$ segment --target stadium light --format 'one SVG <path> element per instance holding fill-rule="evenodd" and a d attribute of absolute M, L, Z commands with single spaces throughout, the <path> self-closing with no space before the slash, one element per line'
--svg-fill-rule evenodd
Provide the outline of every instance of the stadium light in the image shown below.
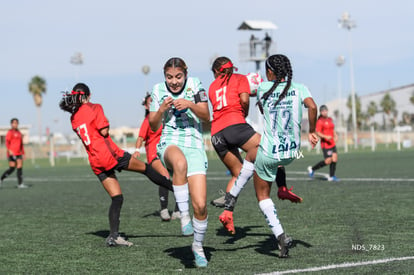
<path fill-rule="evenodd" d="M 335 62 L 338 68 L 338 77 L 337 75 L 338 83 L 338 100 L 339 109 L 338 107 L 339 116 L 338 114 L 339 120 L 338 126 L 342 127 L 342 117 L 341 119 L 342 111 L 342 106 L 341 102 L 342 94 L 341 73 L 340 69 L 343 64 L 344 66 L 345 61 L 345 57 L 341 55 L 336 58 Z"/>
<path fill-rule="evenodd" d="M 349 50 L 350 77 L 351 87 L 351 92 L 352 116 L 353 134 L 354 144 L 355 150 L 358 146 L 357 128 L 356 107 L 355 91 L 354 82 L 354 74 L 352 54 L 352 42 L 351 29 L 356 28 L 356 24 L 355 21 L 351 20 L 351 18 L 348 12 L 343 12 L 342 17 L 338 20 L 339 24 L 339 27 L 343 28 L 347 30 L 348 30 Z"/>

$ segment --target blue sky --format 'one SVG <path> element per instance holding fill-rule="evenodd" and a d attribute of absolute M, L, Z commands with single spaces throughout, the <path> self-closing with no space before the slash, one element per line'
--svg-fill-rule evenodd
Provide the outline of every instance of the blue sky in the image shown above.
<path fill-rule="evenodd" d="M 239 62 L 238 44 L 247 42 L 252 32 L 236 30 L 244 20 L 270 20 L 279 27 L 270 33 L 278 51 L 290 57 L 294 71 L 294 81 L 307 84 L 318 104 L 334 99 L 338 90 L 338 69 L 334 60 L 340 55 L 344 55 L 347 63 L 339 69 L 342 82 L 342 95 L 348 95 L 350 90 L 348 31 L 338 28 L 338 20 L 344 11 L 349 12 L 357 27 L 351 31 L 356 93 L 362 95 L 414 83 L 414 21 L 412 14 L 414 3 L 404 0 L 387 1 L 383 0 L 317 0 L 197 1 L 183 0 L 179 1 L 87 0 L 60 1 L 52 0 L 18 0 L 4 2 L 0 11 L 0 80 L 1 90 L 0 125 L 7 126 L 11 117 L 19 117 L 21 124 L 32 125 L 32 133 L 37 134 L 37 112 L 28 90 L 28 83 L 33 75 L 40 75 L 47 80 L 47 90 L 41 110 L 43 130 L 47 127 L 56 132 L 70 133 L 69 115 L 57 108 L 61 90 L 70 89 L 79 80 L 91 86 L 92 101 L 102 104 L 112 127 L 127 126 L 139 127 L 145 113 L 140 103 L 146 91 L 156 83 L 163 81 L 162 68 L 166 60 L 173 56 L 180 56 L 188 63 L 190 75 L 199 77 L 207 89 L 213 78 L 210 68 L 210 61 L 214 56 L 223 55 L 230 57 L 242 73 L 255 71 L 254 63 Z M 76 51 L 84 55 L 84 65 L 76 66 L 69 62 Z M 150 74 L 144 75 L 141 69 L 145 65 L 150 66 Z M 258 38 L 264 36 L 264 32 L 253 32 Z"/>

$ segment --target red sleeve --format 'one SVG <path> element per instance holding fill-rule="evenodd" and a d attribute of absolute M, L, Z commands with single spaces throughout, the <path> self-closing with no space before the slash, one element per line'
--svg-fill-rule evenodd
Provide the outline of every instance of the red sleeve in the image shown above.
<path fill-rule="evenodd" d="M 6 135 L 6 140 L 5 144 L 7 149 L 9 149 L 11 140 L 11 135 L 10 137 L 11 133 L 10 130 L 9 130 Z"/>
<path fill-rule="evenodd" d="M 251 91 L 250 90 L 250 86 L 247 77 L 243 75 L 240 75 L 238 83 L 239 86 L 238 89 L 239 94 L 244 93 L 248 93 L 250 96 Z"/>
<path fill-rule="evenodd" d="M 147 116 L 142 123 L 139 131 L 139 135 L 138 136 L 143 138 L 145 140 L 147 139 L 149 130 L 149 123 L 148 116 Z"/>
<path fill-rule="evenodd" d="M 94 104 L 95 113 L 96 117 L 95 120 L 96 126 L 98 130 L 108 127 L 109 127 L 109 122 L 107 118 L 105 117 L 103 109 L 101 105 L 99 104 Z"/>
<path fill-rule="evenodd" d="M 318 119 L 316 123 L 316 127 L 315 131 L 321 133 L 322 133 L 323 122 L 322 124 L 321 119 Z"/>

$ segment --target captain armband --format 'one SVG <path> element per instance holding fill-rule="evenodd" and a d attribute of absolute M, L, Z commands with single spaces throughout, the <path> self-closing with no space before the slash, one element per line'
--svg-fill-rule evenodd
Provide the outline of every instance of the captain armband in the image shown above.
<path fill-rule="evenodd" d="M 204 102 L 208 102 L 208 98 L 207 94 L 205 90 L 201 90 L 196 94 L 194 96 L 195 103 Z"/>

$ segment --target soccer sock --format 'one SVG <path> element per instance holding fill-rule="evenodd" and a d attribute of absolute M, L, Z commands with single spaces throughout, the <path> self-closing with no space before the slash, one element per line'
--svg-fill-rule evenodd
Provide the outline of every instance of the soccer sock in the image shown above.
<path fill-rule="evenodd" d="M 254 165 L 253 163 L 246 160 L 244 160 L 242 168 L 239 175 L 230 191 L 230 193 L 232 196 L 237 198 L 239 194 L 249 180 L 252 176 L 254 172 Z"/>
<path fill-rule="evenodd" d="M 109 215 L 108 213 L 109 218 L 110 230 L 110 235 L 114 237 L 118 235 L 119 230 L 120 218 L 120 214 L 123 202 L 123 194 L 112 197 L 112 201 L 111 205 L 109 209 Z"/>
<path fill-rule="evenodd" d="M 193 218 L 192 223 L 193 221 L 194 237 L 193 244 L 198 246 L 202 246 L 205 236 L 208 224 L 208 218 L 207 218 L 204 220 L 199 220 L 194 217 Z"/>
<path fill-rule="evenodd" d="M 23 181 L 23 177 L 22 168 L 17 168 L 17 173 L 18 185 L 21 185 Z"/>
<path fill-rule="evenodd" d="M 159 197 L 161 209 L 164 209 L 168 207 L 168 196 L 169 190 L 163 187 L 159 186 Z"/>
<path fill-rule="evenodd" d="M 3 180 L 9 176 L 11 174 L 12 174 L 15 169 L 15 167 L 9 167 L 9 169 L 5 171 L 1 177 L 1 180 Z"/>
<path fill-rule="evenodd" d="M 327 165 L 326 164 L 325 161 L 320 161 L 320 162 L 316 164 L 316 165 L 312 167 L 313 172 L 314 171 L 323 167 Z"/>
<path fill-rule="evenodd" d="M 281 234 L 284 232 L 279 219 L 278 220 L 277 212 L 273 201 L 269 198 L 259 202 L 259 206 L 261 210 L 265 217 L 266 221 L 271 229 L 276 238 Z"/>
<path fill-rule="evenodd" d="M 225 194 L 225 198 L 224 209 L 229 211 L 233 211 L 234 209 L 234 207 L 237 201 L 237 197 L 235 197 L 228 192 Z"/>
<path fill-rule="evenodd" d="M 182 217 L 184 216 L 188 216 L 189 214 L 189 196 L 188 183 L 187 183 L 183 185 L 173 185 L 175 199 L 179 209 Z"/>
<path fill-rule="evenodd" d="M 145 175 L 154 183 L 158 185 L 166 188 L 171 191 L 173 191 L 172 184 L 172 182 L 168 179 L 160 174 L 154 169 L 153 169 L 151 165 L 147 164 L 145 164 L 146 168 L 144 174 Z"/>
<path fill-rule="evenodd" d="M 283 166 L 279 166 L 277 170 L 276 179 L 276 183 L 278 187 L 286 187 L 286 178 L 285 167 Z"/>
<path fill-rule="evenodd" d="M 332 162 L 330 165 L 330 177 L 331 177 L 335 176 L 336 166 L 336 162 Z"/>

